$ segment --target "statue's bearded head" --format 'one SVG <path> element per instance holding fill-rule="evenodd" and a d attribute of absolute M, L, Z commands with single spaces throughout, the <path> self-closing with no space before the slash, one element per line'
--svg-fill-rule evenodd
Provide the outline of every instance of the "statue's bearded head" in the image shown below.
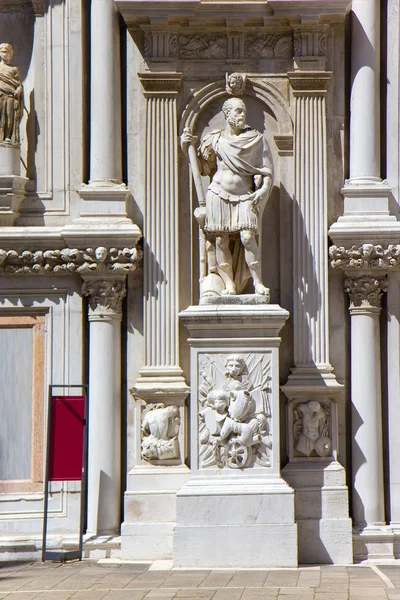
<path fill-rule="evenodd" d="M 1 43 L 0 46 L 0 56 L 3 62 L 7 64 L 11 61 L 13 54 L 13 49 L 11 45 L 7 43 Z"/>
<path fill-rule="evenodd" d="M 246 121 L 246 107 L 243 101 L 239 98 L 230 98 L 225 101 L 222 107 L 223 112 L 227 122 L 231 127 L 242 129 L 245 127 Z"/>

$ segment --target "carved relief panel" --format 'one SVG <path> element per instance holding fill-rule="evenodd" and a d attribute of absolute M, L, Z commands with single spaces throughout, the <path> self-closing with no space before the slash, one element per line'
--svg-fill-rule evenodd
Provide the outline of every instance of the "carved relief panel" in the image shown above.
<path fill-rule="evenodd" d="M 198 437 L 199 468 L 216 467 L 223 469 L 243 469 L 255 466 L 271 467 L 272 435 L 271 428 L 272 420 L 270 396 L 271 392 L 271 355 L 258 353 L 246 354 L 206 354 L 198 356 L 199 378 L 198 401 Z"/>
<path fill-rule="evenodd" d="M 148 404 L 142 413 L 141 420 L 141 432 L 142 436 L 141 449 L 141 455 L 143 459 L 148 461 L 159 460 L 164 461 L 170 459 L 177 459 L 180 455 L 180 451 L 178 437 L 181 422 L 179 408 L 177 405 L 166 405 L 162 403 Z"/>
<path fill-rule="evenodd" d="M 296 461 L 307 460 L 336 459 L 337 450 L 336 435 L 336 403 L 330 400 L 324 400 L 313 398 L 308 399 L 294 399 L 289 406 L 289 453 L 290 459 Z"/>

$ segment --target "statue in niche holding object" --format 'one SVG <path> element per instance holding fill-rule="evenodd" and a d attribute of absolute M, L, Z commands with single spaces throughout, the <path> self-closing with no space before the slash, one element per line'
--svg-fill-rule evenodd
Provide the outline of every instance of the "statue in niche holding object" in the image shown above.
<path fill-rule="evenodd" d="M 200 259 L 203 268 L 200 274 L 201 288 L 201 295 L 236 295 L 242 292 L 248 279 L 252 278 L 256 294 L 265 295 L 269 299 L 269 289 L 264 286 L 261 277 L 260 253 L 257 238 L 260 219 L 272 187 L 272 167 L 266 159 L 262 134 L 246 125 L 246 106 L 241 98 L 232 97 L 224 102 L 222 109 L 226 122 L 226 128 L 222 130 L 213 130 L 202 138 L 196 157 L 194 146 L 196 139 L 187 128 L 181 137 L 182 149 L 188 153 L 200 206 L 195 211 L 195 216 L 199 224 L 204 241 L 205 250 Z M 202 189 L 200 175 L 209 175 L 210 182 L 205 198 Z"/>
<path fill-rule="evenodd" d="M 13 54 L 13 49 L 11 45 L 3 42 L 0 46 L 0 55 L 1 59 L 0 66 L 0 144 L 6 145 L 19 146 L 19 125 L 22 117 L 23 107 L 23 89 L 18 68 L 10 65 Z"/>

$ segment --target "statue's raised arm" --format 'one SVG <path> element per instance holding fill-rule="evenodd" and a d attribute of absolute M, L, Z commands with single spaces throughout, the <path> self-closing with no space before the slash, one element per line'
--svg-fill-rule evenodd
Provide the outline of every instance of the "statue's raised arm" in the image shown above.
<path fill-rule="evenodd" d="M 264 138 L 260 132 L 246 125 L 246 106 L 241 98 L 232 97 L 224 102 L 222 109 L 226 122 L 226 129 L 210 131 L 202 140 L 197 153 L 196 166 L 193 162 L 195 139 L 189 131 L 181 137 L 182 148 L 189 153 L 192 170 L 197 169 L 198 174 L 210 175 L 210 182 L 205 198 L 201 189 L 196 185 L 200 208 L 195 215 L 206 238 L 208 272 L 201 282 L 201 295 L 236 295 L 242 292 L 248 277 L 252 278 L 256 294 L 265 295 L 269 299 L 269 290 L 262 284 L 260 257 L 257 236 L 259 229 L 259 221 L 272 188 L 272 166 L 267 162 L 264 150 Z"/>

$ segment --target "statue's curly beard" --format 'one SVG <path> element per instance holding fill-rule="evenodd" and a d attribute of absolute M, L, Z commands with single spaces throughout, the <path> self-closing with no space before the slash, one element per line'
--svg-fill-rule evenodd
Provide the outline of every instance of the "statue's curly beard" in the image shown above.
<path fill-rule="evenodd" d="M 227 119 L 228 124 L 232 127 L 237 128 L 242 128 L 242 130 L 245 126 L 245 116 L 240 116 L 240 115 L 236 117 L 234 116 L 228 116 Z"/>

